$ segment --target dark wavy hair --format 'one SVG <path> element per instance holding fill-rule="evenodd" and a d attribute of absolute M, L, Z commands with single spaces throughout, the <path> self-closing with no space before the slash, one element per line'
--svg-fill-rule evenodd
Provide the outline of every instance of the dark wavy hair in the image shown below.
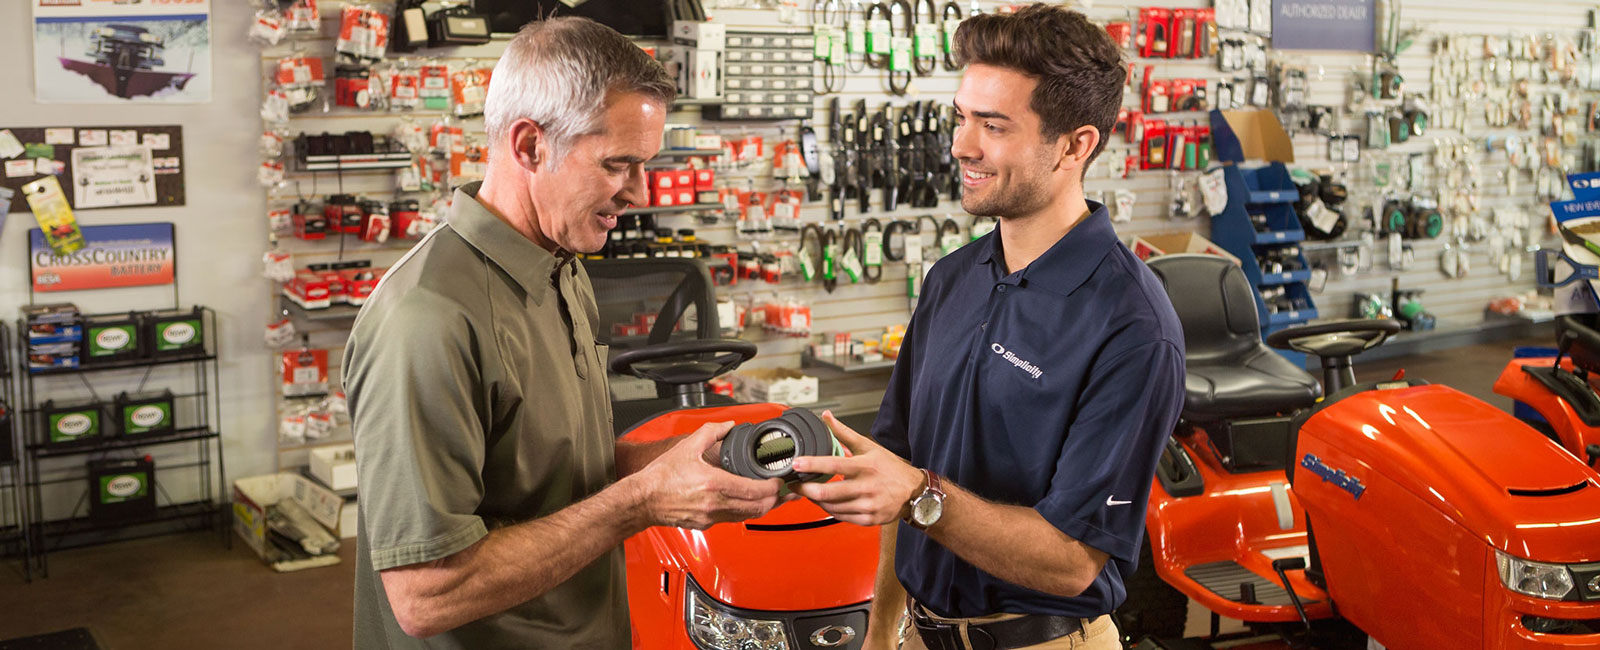
<path fill-rule="evenodd" d="M 1030 108 L 1041 117 L 1041 134 L 1047 142 L 1087 124 L 1096 127 L 1101 137 L 1089 159 L 1091 163 L 1104 148 L 1121 108 L 1126 73 L 1119 48 L 1104 29 L 1090 22 L 1083 14 L 1038 2 L 1011 14 L 984 14 L 963 20 L 954 37 L 955 54 L 960 65 L 982 64 L 1013 69 L 1039 81 L 1030 99 Z"/>

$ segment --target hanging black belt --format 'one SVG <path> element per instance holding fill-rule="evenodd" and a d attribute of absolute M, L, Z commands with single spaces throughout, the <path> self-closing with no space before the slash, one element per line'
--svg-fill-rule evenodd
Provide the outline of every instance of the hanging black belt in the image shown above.
<path fill-rule="evenodd" d="M 953 1 L 947 1 L 942 8 L 942 19 L 941 30 L 945 29 L 943 24 L 949 21 L 962 19 L 962 9 Z M 951 71 L 959 70 L 959 66 L 954 53 L 954 44 L 950 43 L 948 48 L 944 54 L 944 65 L 946 70 Z M 952 32 L 949 36 L 953 40 L 954 35 Z"/>
<path fill-rule="evenodd" d="M 898 13 L 904 17 L 902 21 L 903 28 L 901 36 L 914 40 L 915 11 L 907 0 L 894 0 L 891 4 L 891 34 L 893 30 L 892 15 Z M 913 74 L 912 70 L 908 69 L 901 73 L 894 70 L 892 64 L 892 54 L 884 67 L 888 73 L 889 89 L 892 94 L 902 96 L 906 94 L 909 89 Z M 914 52 L 909 52 L 910 57 L 914 60 Z"/>
<path fill-rule="evenodd" d="M 929 24 L 939 27 L 940 13 L 936 0 L 919 0 L 918 10 L 926 9 L 926 16 L 914 16 L 913 23 Z M 914 47 L 913 52 L 914 67 L 918 76 L 927 76 L 933 73 L 937 66 L 937 57 L 918 57 Z"/>
<path fill-rule="evenodd" d="M 882 277 L 882 264 L 867 264 L 868 251 L 867 247 L 872 233 L 878 233 L 880 238 L 875 244 L 879 247 L 879 255 L 884 256 L 884 249 L 887 245 L 886 240 L 882 238 L 883 228 L 879 221 L 874 218 L 868 218 L 861 227 L 862 239 L 861 253 L 863 266 L 863 278 L 870 284 L 876 284 Z"/>
<path fill-rule="evenodd" d="M 905 248 L 913 244 L 905 240 L 910 236 L 916 234 L 918 225 L 907 220 L 890 220 L 884 228 L 883 252 L 885 260 L 898 262 L 905 259 Z M 902 236 L 902 248 L 897 254 L 891 244 L 896 233 Z"/>

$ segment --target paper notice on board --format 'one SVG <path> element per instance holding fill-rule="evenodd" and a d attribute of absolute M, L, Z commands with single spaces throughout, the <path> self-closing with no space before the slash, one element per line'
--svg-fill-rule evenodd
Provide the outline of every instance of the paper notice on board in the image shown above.
<path fill-rule="evenodd" d="M 47 128 L 45 131 L 45 140 L 46 144 L 57 145 L 71 145 L 75 144 L 74 129 L 70 128 Z"/>
<path fill-rule="evenodd" d="M 131 130 L 111 130 L 109 135 L 111 146 L 133 146 L 139 144 L 137 131 Z"/>
<path fill-rule="evenodd" d="M 147 133 L 142 135 L 142 144 L 154 151 L 164 151 L 171 148 L 170 139 L 170 135 L 163 133 Z"/>
<path fill-rule="evenodd" d="M 106 130 L 102 129 L 91 129 L 79 131 L 79 146 L 87 147 L 98 146 L 104 146 L 108 144 L 108 134 Z"/>
<path fill-rule="evenodd" d="M 8 159 L 13 158 L 25 152 L 25 148 L 11 131 L 7 130 L 0 130 L 0 159 Z"/>
<path fill-rule="evenodd" d="M 74 149 L 72 154 L 74 205 L 79 209 L 147 205 L 156 204 L 155 178 L 151 150 L 143 146 L 112 146 Z"/>
<path fill-rule="evenodd" d="M 5 174 L 7 178 L 31 177 L 35 175 L 35 164 L 33 160 L 29 159 L 9 161 L 5 162 Z"/>

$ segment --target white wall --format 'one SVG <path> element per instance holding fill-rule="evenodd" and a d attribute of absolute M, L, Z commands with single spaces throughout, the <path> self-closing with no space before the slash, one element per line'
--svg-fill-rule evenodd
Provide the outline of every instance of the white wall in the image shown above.
<path fill-rule="evenodd" d="M 220 431 L 223 435 L 227 475 L 237 477 L 274 471 L 273 440 L 270 434 L 269 359 L 260 338 L 268 315 L 259 272 L 265 238 L 264 199 L 254 176 L 256 141 L 260 131 L 258 49 L 242 38 L 251 17 L 247 2 L 220 0 L 212 3 L 213 99 L 208 105 L 46 105 L 34 101 L 30 1 L 10 0 L 0 7 L 0 103 L 0 128 L 93 125 L 182 125 L 187 202 L 183 207 L 87 210 L 75 213 L 83 225 L 168 221 L 176 223 L 178 283 L 183 304 L 203 304 L 217 311 L 222 395 Z M 0 232 L 0 319 L 15 321 L 16 307 L 28 303 L 28 265 L 25 253 L 26 230 L 36 226 L 28 210 L 12 212 Z M 170 293 L 140 289 L 74 293 L 69 298 L 86 311 L 161 308 L 170 304 Z M 81 458 L 63 463 L 82 472 Z M 175 476 L 168 489 L 183 488 Z M 58 300 L 41 293 L 40 303 Z"/>

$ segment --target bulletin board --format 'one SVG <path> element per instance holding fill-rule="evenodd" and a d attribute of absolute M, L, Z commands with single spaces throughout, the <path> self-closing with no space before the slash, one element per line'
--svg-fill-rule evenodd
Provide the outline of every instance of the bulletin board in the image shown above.
<path fill-rule="evenodd" d="M 57 178 L 74 210 L 124 207 L 183 206 L 185 202 L 182 126 L 29 127 L 0 129 L 0 186 L 16 190 L 9 207 L 14 212 L 29 212 L 29 207 L 20 187 L 53 173 Z"/>

